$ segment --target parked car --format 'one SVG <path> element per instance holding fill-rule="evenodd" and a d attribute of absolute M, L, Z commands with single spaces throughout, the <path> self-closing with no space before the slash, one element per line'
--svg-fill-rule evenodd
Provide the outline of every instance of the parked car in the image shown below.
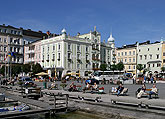
<path fill-rule="evenodd" d="M 30 86 L 34 85 L 34 83 L 30 77 L 23 76 L 25 77 L 21 77 L 19 80 L 19 82 L 24 82 L 22 83 L 26 86 L 32 85 Z"/>
<path fill-rule="evenodd" d="M 97 79 L 93 78 L 89 79 L 88 79 L 84 82 L 87 83 L 91 84 L 89 85 L 94 85 L 95 81 L 97 85 L 98 83 L 99 85 L 99 81 Z"/>

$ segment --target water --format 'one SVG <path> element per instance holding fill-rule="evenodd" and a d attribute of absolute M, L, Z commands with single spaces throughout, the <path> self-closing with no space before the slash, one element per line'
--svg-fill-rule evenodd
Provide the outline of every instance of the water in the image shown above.
<path fill-rule="evenodd" d="M 60 114 L 50 117 L 45 117 L 45 115 L 41 114 L 37 114 L 33 116 L 32 116 L 25 119 L 107 119 L 102 117 L 101 116 L 89 113 L 82 112 L 78 111 L 75 112 L 73 112 L 64 114 Z"/>

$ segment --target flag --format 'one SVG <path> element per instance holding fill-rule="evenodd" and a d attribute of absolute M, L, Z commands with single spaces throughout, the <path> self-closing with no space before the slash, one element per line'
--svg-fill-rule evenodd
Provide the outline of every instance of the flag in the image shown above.
<path fill-rule="evenodd" d="M 11 56 L 15 58 L 15 56 L 14 52 L 11 52 Z"/>

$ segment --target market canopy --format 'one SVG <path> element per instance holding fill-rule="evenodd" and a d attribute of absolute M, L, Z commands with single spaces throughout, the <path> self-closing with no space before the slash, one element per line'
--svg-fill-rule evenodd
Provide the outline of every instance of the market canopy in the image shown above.
<path fill-rule="evenodd" d="M 48 73 L 42 72 L 36 74 L 34 75 L 41 76 L 48 75 Z"/>

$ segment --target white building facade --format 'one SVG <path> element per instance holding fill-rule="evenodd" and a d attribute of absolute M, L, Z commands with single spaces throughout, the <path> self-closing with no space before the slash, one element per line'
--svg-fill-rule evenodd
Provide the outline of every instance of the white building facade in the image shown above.
<path fill-rule="evenodd" d="M 80 37 L 79 33 L 78 35 L 74 37 L 67 35 L 66 31 L 64 28 L 62 31 L 62 35 L 61 35 L 47 39 L 42 40 L 41 43 L 42 65 L 43 68 L 49 71 L 48 72 L 50 75 L 55 72 L 53 71 L 56 69 L 57 74 L 58 78 L 60 78 L 69 72 L 80 72 L 80 76 L 84 76 L 86 74 L 84 73 L 92 70 L 92 47 L 91 43 L 92 43 L 91 39 L 87 38 Z"/>
<path fill-rule="evenodd" d="M 161 71 L 162 59 L 162 42 L 154 42 L 156 43 L 151 43 L 142 45 L 138 45 L 137 50 L 137 55 L 138 53 L 137 60 L 137 64 L 142 64 L 144 68 L 153 73 L 155 72 L 159 72 Z"/>

